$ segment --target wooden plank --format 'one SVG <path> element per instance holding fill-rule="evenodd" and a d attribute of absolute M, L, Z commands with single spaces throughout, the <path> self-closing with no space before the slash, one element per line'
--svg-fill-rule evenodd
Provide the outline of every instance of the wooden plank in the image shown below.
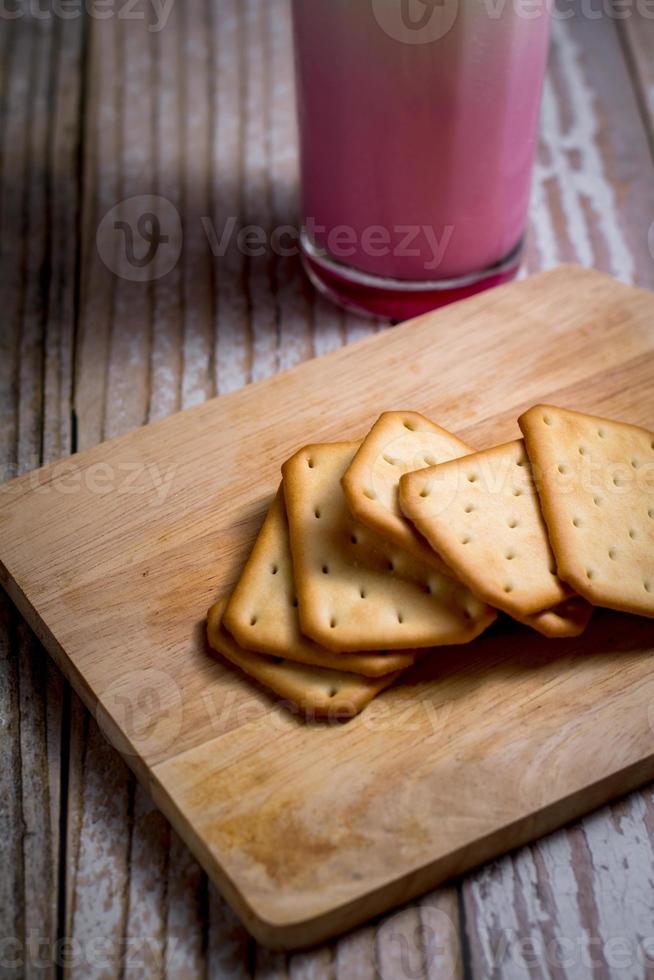
<path fill-rule="evenodd" d="M 652 205 L 642 208 L 642 201 L 651 199 L 651 163 L 647 153 L 647 131 L 638 115 L 639 99 L 630 82 L 613 20 L 578 17 L 555 25 L 543 103 L 540 150 L 535 172 L 527 266 L 530 270 L 547 267 L 567 258 L 598 266 L 626 281 L 637 281 L 651 287 L 654 281 L 647 231 Z M 558 833 L 465 879 L 463 890 L 472 972 L 474 976 L 513 976 L 574 977 L 619 975 L 619 955 L 609 964 L 604 943 L 624 936 L 628 949 L 626 960 L 637 975 L 643 963 L 642 927 L 624 883 L 633 879 L 629 870 L 609 876 L 598 848 L 593 856 L 584 841 L 592 816 L 566 833 Z M 643 23 L 634 7 L 626 21 L 618 26 L 632 46 L 631 74 L 640 73 L 641 83 L 652 63 L 646 54 L 651 22 Z M 630 833 L 628 839 L 631 867 L 652 868 L 648 834 Z M 612 916 L 600 924 L 598 913 L 616 891 L 624 897 L 612 909 Z M 629 812 L 639 812 L 649 793 L 636 793 L 622 803 Z M 570 839 L 581 842 L 572 849 Z"/>
<path fill-rule="evenodd" d="M 527 269 L 548 268 L 562 261 L 574 261 L 606 271 L 625 281 L 654 286 L 654 267 L 648 245 L 648 231 L 654 209 L 652 166 L 648 142 L 613 21 L 607 18 L 587 17 L 581 12 L 570 19 L 553 18 L 550 64 L 543 95 L 540 150 L 534 177 Z"/>
<path fill-rule="evenodd" d="M 654 65 L 652 57 L 654 46 L 654 19 L 650 15 L 646 16 L 646 9 L 636 4 L 626 17 L 620 12 L 617 24 L 624 50 L 625 58 L 642 115 L 644 126 L 649 136 L 650 148 L 654 155 Z"/>
<path fill-rule="evenodd" d="M 103 526 L 100 551 L 95 539 L 85 545 L 84 478 L 73 510 L 53 495 L 48 500 L 48 524 L 74 534 L 78 549 L 74 564 L 53 578 L 46 554 L 39 569 L 23 558 L 30 541 L 20 536 L 2 558 L 31 594 L 33 603 L 52 624 L 59 644 L 74 653 L 86 680 L 85 696 L 102 695 L 110 731 L 120 722 L 119 702 L 109 698 L 120 678 L 114 663 L 130 664 L 125 658 L 112 658 L 111 676 L 106 675 L 106 647 L 117 636 L 134 654 L 153 642 L 158 669 L 166 670 L 167 657 L 174 657 L 174 682 L 158 689 L 169 709 L 157 741 L 137 747 L 133 730 L 128 761 L 143 775 L 149 765 L 157 799 L 235 902 L 240 900 L 203 841 L 213 840 L 240 890 L 249 886 L 248 872 L 218 845 L 219 807 L 230 798 L 213 763 L 244 751 L 241 740 L 266 730 L 266 701 L 227 672 L 220 688 L 215 687 L 217 665 L 180 652 L 189 636 L 173 637 L 182 620 L 196 621 L 219 584 L 212 575 L 232 576 L 252 530 L 264 485 L 273 486 L 278 463 L 317 420 L 325 438 L 366 426 L 360 407 L 368 397 L 377 404 L 380 382 L 391 400 L 410 401 L 475 439 L 499 439 L 511 432 L 518 407 L 541 396 L 553 397 L 648 422 L 647 380 L 651 297 L 646 293 L 628 290 L 598 275 L 565 269 L 544 281 L 535 279 L 475 298 L 460 309 L 451 308 L 319 361 L 154 425 L 77 458 L 85 473 L 101 459 L 117 471 L 126 459 L 163 463 L 174 457 L 178 468 L 173 498 L 159 500 L 156 508 L 122 498 L 115 533 L 140 535 L 134 564 L 125 565 L 125 545 L 105 532 L 114 522 L 115 497 L 90 493 L 93 516 Z M 470 330 L 479 341 L 478 319 L 484 322 L 484 335 L 476 352 L 478 370 L 491 380 L 486 391 L 460 399 L 470 367 L 458 353 Z M 39 491 L 20 496 L 20 481 L 7 501 L 5 538 L 11 540 L 12 513 L 20 510 L 21 527 L 39 528 Z M 255 721 L 245 724 L 232 714 L 207 715 L 207 687 L 222 697 L 233 692 L 235 706 L 256 707 Z M 625 741 L 622 765 L 627 786 L 643 772 L 627 748 L 637 744 L 642 699 L 629 705 L 633 742 Z M 298 731 L 291 722 L 274 742 L 289 741 L 289 759 L 320 736 Z M 276 942 L 310 941 L 320 935 L 306 922 L 300 932 L 275 920 Z M 618 677 L 603 676 L 604 685 L 626 683 L 631 671 L 646 685 L 646 657 L 640 666 L 635 652 Z M 258 920 L 248 918 L 250 925 L 262 931 L 273 913 L 262 882 L 255 898 Z M 596 752 L 583 769 L 598 781 L 591 802 L 616 789 L 613 781 L 604 787 Z M 301 891 L 301 905 L 320 921 L 329 892 L 319 892 L 310 899 Z M 583 693 L 600 682 L 587 677 L 570 697 L 577 702 L 576 725 L 583 714 Z M 586 332 L 589 322 L 600 324 L 606 343 L 587 350 Z M 347 743 L 331 749 L 345 760 L 357 747 L 354 722 L 347 729 Z M 257 744 L 257 764 L 274 779 L 275 768 L 265 745 Z M 408 339 L 412 347 L 411 373 L 393 369 Z M 360 405 L 338 395 L 356 380 L 360 387 Z M 142 609 L 146 596 L 148 613 L 145 633 L 129 608 Z M 204 793 L 201 807 L 193 807 L 196 766 Z M 601 659 L 579 658 L 576 669 L 601 670 Z M 237 420 L 242 429 L 235 443 L 232 423 L 226 430 L 214 415 Z M 247 443 L 258 429 L 257 444 L 270 447 L 260 460 Z M 112 580 L 121 582 L 121 601 L 107 605 Z M 275 886 L 275 916 L 283 912 L 282 897 L 289 894 Z M 441 374 L 437 392 L 424 379 L 434 377 L 436 356 Z M 238 798 L 262 806 L 249 785 Z M 211 437 L 211 454 L 192 447 L 196 441 Z M 308 779 L 321 768 L 317 762 L 301 766 Z M 342 390 L 329 381 L 330 400 L 324 398 L 326 378 L 339 378 Z M 243 480 L 243 468 L 249 459 L 257 474 Z M 542 820 L 561 819 L 554 799 L 547 798 L 553 815 Z M 102 607 L 97 605 L 97 577 L 103 581 Z M 492 425 L 487 416 L 493 404 L 501 411 Z M 60 563 L 69 550 L 51 545 Z M 209 499 L 220 500 L 220 514 L 207 507 Z M 573 792 L 560 763 L 558 771 L 568 792 Z M 597 643 L 603 630 L 590 632 L 588 643 Z M 184 488 L 183 524 L 176 521 Z M 78 632 L 86 615 L 93 631 Z M 373 900 L 359 915 L 380 910 Z M 337 731 L 319 735 L 327 741 L 341 737 Z M 513 353 L 498 366 L 498 351 Z M 63 597 L 52 582 L 67 582 Z M 216 539 L 222 548 L 223 564 L 216 558 Z M 178 688 L 184 716 L 175 709 Z M 135 677 L 124 679 L 133 695 Z M 565 812 L 582 807 L 581 796 Z M 198 594 L 198 582 L 205 583 L 207 595 Z M 430 773 L 434 772 L 434 750 L 430 748 Z M 229 461 L 238 448 L 237 470 Z M 483 684 L 483 696 L 490 696 L 492 685 Z M 519 316 L 521 331 L 515 332 L 513 317 Z M 166 526 L 164 542 L 155 528 Z M 403 740 L 394 734 L 395 752 Z M 344 927 L 338 917 L 329 928 Z M 508 788 L 502 800 L 514 799 Z M 252 914 L 239 902 L 242 915 Z M 302 418 L 294 409 L 302 402 Z"/>
<path fill-rule="evenodd" d="M 205 94 L 208 89 L 210 46 L 206 43 L 208 6 L 173 6 L 165 30 L 150 32 L 147 23 L 93 21 L 90 89 L 87 112 L 87 179 L 84 214 L 85 242 L 82 316 L 76 394 L 80 446 L 89 446 L 104 438 L 163 416 L 212 393 L 209 346 L 213 344 L 213 319 L 207 294 L 198 290 L 198 282 L 208 279 L 210 255 L 198 255 L 207 242 L 199 218 L 208 212 L 207 200 L 198 195 L 200 183 L 208 191 L 210 184 L 205 162 L 211 128 Z M 71 765 L 70 851 L 77 858 L 69 864 L 69 934 L 83 944 L 99 931 L 97 879 L 102 878 L 101 898 L 112 911 L 101 923 L 111 953 L 110 974 L 119 970 L 126 949 L 151 977 L 203 974 L 207 960 L 207 883 L 203 872 L 143 791 L 137 787 L 96 726 L 77 703 L 79 742 L 85 748 Z M 163 278 L 140 284 L 113 275 L 98 258 L 93 235 L 104 214 L 124 198 L 151 193 L 162 195 L 183 216 L 186 246 L 179 263 Z M 214 915 L 227 923 L 214 940 L 235 930 L 219 899 L 213 898 Z M 113 83 L 127 65 L 125 85 L 116 93 Z M 107 783 L 113 787 L 109 808 L 102 789 Z M 143 138 L 136 144 L 130 136 L 137 131 Z M 88 976 L 88 965 L 81 966 L 79 976 Z"/>
<path fill-rule="evenodd" d="M 80 288 L 80 321 L 77 342 L 77 363 L 75 390 L 78 447 L 82 449 L 126 427 L 144 422 L 145 385 L 140 371 L 128 368 L 143 356 L 143 323 L 135 331 L 132 318 L 120 321 L 114 337 L 116 311 L 123 294 L 116 298 L 114 272 L 99 259 L 95 237 L 104 215 L 127 195 L 124 173 L 129 166 L 119 152 L 125 122 L 114 95 L 101 99 L 98 95 L 113 77 L 122 77 L 126 69 L 123 45 L 124 25 L 117 17 L 90 21 L 86 84 L 82 245 Z M 76 697 L 71 706 L 71 735 L 67 807 L 66 932 L 82 950 L 91 948 L 96 936 L 103 937 L 102 955 L 89 961 L 85 956 L 68 966 L 68 976 L 117 976 L 121 969 L 129 895 L 134 784 L 126 767 L 113 751 Z M 141 139 L 147 141 L 150 128 L 141 121 L 138 140 L 133 148 L 137 154 Z M 120 399 L 118 412 L 106 417 L 111 395 Z M 149 107 L 148 94 L 130 91 L 131 103 L 143 97 Z M 136 312 L 142 315 L 144 290 L 138 291 Z M 119 367 L 114 356 L 117 350 L 123 359 Z"/>
<path fill-rule="evenodd" d="M 0 336 L 0 469 L 5 478 L 71 451 L 70 414 L 76 251 L 74 247 L 78 189 L 77 141 L 79 134 L 80 65 L 82 46 L 81 24 L 73 22 L 60 23 L 43 7 L 41 19 L 28 18 L 4 22 L 0 54 L 3 70 L 0 136 L 0 296 L 4 323 Z M 2 597 L 0 684 L 2 693 L 3 763 L 0 769 L 0 795 L 2 799 L 0 933 L 11 944 L 2 969 L 5 976 L 55 976 L 59 905 L 60 818 L 61 746 L 66 730 L 61 724 L 69 696 L 63 680 L 31 633 Z"/>

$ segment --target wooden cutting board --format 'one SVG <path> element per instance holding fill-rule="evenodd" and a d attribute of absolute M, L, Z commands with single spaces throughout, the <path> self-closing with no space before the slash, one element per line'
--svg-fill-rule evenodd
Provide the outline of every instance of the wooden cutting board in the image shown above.
<path fill-rule="evenodd" d="M 360 437 L 384 408 L 420 410 L 478 447 L 518 436 L 517 415 L 541 399 L 654 427 L 654 296 L 577 267 L 563 267 L 446 308 L 3 485 L 0 489 L 0 580 L 113 742 L 257 939 L 287 949 L 320 941 L 477 864 L 544 833 L 651 778 L 654 772 L 654 622 L 600 611 L 582 639 L 554 642 L 504 620 L 471 646 L 438 650 L 350 723 L 333 726 L 304 723 L 207 652 L 202 621 L 210 603 L 235 581 L 279 478 L 280 463 L 304 442 Z"/>

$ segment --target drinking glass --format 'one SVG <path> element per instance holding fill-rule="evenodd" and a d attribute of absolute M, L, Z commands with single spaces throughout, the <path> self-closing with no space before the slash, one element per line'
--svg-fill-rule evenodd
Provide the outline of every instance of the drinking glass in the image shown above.
<path fill-rule="evenodd" d="M 300 241 L 303 265 L 316 287 L 342 305 L 369 313 L 403 319 L 514 277 L 519 266 L 526 222 L 549 30 L 548 0 L 293 0 L 293 15 L 300 156 L 302 228 Z"/>

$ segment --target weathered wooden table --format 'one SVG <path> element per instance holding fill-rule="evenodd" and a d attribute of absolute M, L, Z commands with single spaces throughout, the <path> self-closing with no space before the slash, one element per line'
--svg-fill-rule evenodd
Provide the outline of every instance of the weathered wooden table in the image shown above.
<path fill-rule="evenodd" d="M 0 12 L 0 471 L 4 479 L 388 326 L 341 313 L 316 296 L 301 275 L 297 259 L 273 252 L 247 257 L 237 245 L 233 228 L 252 223 L 270 232 L 295 218 L 296 170 L 289 18 L 286 0 L 179 0 L 173 4 L 117 3 L 48 3 L 5 4 Z M 453 977 L 560 978 L 654 976 L 654 803 L 651 787 L 432 894 L 413 905 L 312 952 L 283 957 L 255 946 L 90 718 L 4 596 L 0 599 L 0 976 L 155 977 L 431 978 Z M 609 271 L 624 281 L 654 287 L 654 186 L 652 167 L 654 100 L 654 21 L 647 5 L 618 8 L 588 0 L 574 17 L 568 4 L 555 19 L 526 265 L 527 272 L 571 259 Z M 184 242 L 180 260 L 165 276 L 142 283 L 113 276 L 98 254 L 95 233 L 104 214 L 124 197 L 153 193 L 171 200 L 183 217 Z"/>

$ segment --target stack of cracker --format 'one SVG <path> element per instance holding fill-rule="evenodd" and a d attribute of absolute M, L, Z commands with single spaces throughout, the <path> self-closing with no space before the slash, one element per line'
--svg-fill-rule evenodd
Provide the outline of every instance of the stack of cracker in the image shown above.
<path fill-rule="evenodd" d="M 239 581 L 208 613 L 209 645 L 246 673 L 312 717 L 352 717 L 429 649 L 471 642 L 495 620 L 497 610 L 551 638 L 575 636 L 586 629 L 594 604 L 654 616 L 654 436 L 645 430 L 548 406 L 535 406 L 518 419 L 524 438 L 479 452 L 416 412 L 384 412 L 361 444 L 349 442 L 305 446 L 282 466 L 283 478 Z"/>

